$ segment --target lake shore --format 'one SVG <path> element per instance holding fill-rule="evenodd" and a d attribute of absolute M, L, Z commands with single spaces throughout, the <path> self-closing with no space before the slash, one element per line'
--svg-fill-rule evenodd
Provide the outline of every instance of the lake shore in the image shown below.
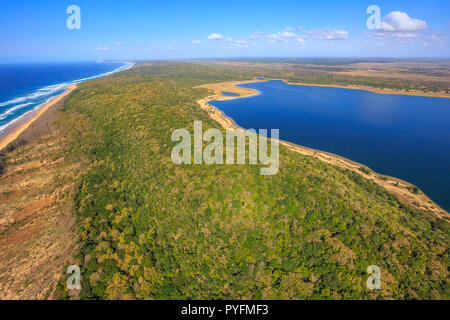
<path fill-rule="evenodd" d="M 419 96 L 425 97 L 446 98 L 450 98 L 450 94 L 426 92 L 417 90 L 408 90 L 410 91 L 402 90 L 396 90 L 385 88 L 384 89 L 367 86 L 359 86 L 355 85 L 347 86 L 343 85 L 327 84 L 317 84 L 303 83 L 291 82 L 284 79 L 268 79 L 265 81 L 273 80 L 277 80 L 282 81 L 290 85 L 308 86 L 319 87 L 328 87 L 337 88 L 358 90 L 362 90 L 371 92 L 379 94 L 400 95 Z"/>
<path fill-rule="evenodd" d="M 335 154 L 302 146 L 289 142 L 280 140 L 280 143 L 291 150 L 307 156 L 313 156 L 324 162 L 346 169 L 353 171 L 364 177 L 373 181 L 391 193 L 395 195 L 402 201 L 413 207 L 418 207 L 427 209 L 435 213 L 439 218 L 450 219 L 450 214 L 434 202 L 421 191 L 417 194 L 412 191 L 415 186 L 408 182 L 397 178 L 379 174 L 364 165 Z M 204 98 L 197 101 L 201 108 L 208 112 L 211 118 L 220 123 L 225 129 L 234 130 L 246 130 L 235 123 L 234 120 L 226 115 L 220 110 L 208 102 L 215 100 L 227 100 L 248 97 L 258 95 L 260 91 L 236 86 L 240 84 L 251 83 L 273 80 L 281 80 L 289 84 L 298 85 L 303 85 L 288 82 L 281 79 L 267 79 L 261 80 L 255 79 L 253 80 L 228 82 L 202 85 L 197 88 L 204 88 L 213 91 L 213 95 Z M 241 96 L 223 96 L 222 91 L 230 92 L 239 94 Z M 342 88 L 355 89 L 355 88 L 342 87 Z"/>
<path fill-rule="evenodd" d="M 14 126 L 10 130 L 0 141 L 0 150 L 5 148 L 18 137 L 35 121 L 44 113 L 50 108 L 57 103 L 63 98 L 68 95 L 74 90 L 76 89 L 77 85 L 70 85 L 66 87 L 66 91 L 53 99 L 38 109 L 30 113 L 29 117 L 25 117 Z"/>

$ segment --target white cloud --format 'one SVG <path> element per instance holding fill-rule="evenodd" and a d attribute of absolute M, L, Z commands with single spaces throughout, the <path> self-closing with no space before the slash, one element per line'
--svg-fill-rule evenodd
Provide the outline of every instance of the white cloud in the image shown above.
<path fill-rule="evenodd" d="M 233 41 L 237 44 L 239 44 L 243 45 L 248 44 L 248 41 L 240 39 L 241 40 L 237 40 Z"/>
<path fill-rule="evenodd" d="M 278 32 L 277 34 L 282 37 L 287 38 L 295 37 L 296 36 L 295 33 L 287 31 L 281 31 L 283 32 Z"/>
<path fill-rule="evenodd" d="M 294 30 L 293 29 L 288 27 L 283 31 L 278 32 L 270 34 L 268 33 L 259 32 L 255 32 L 247 38 L 251 39 L 255 39 L 266 40 L 272 42 L 272 43 L 277 42 L 285 42 L 289 40 L 290 39 L 298 37 L 295 33 L 290 30 Z"/>
<path fill-rule="evenodd" d="M 434 32 L 424 38 L 426 39 L 424 40 L 435 43 L 442 45 L 446 45 L 447 43 L 447 37 L 445 37 L 445 36 L 435 32 Z"/>
<path fill-rule="evenodd" d="M 391 12 L 382 19 L 380 29 L 376 30 L 373 32 L 369 33 L 369 37 L 375 39 L 381 39 L 392 38 L 402 40 L 414 39 L 419 38 L 419 32 L 427 29 L 427 25 L 425 21 L 411 18 L 405 12 L 397 11 Z"/>
<path fill-rule="evenodd" d="M 94 50 L 102 52 L 111 51 L 125 50 L 127 49 L 126 45 L 122 42 L 119 41 L 112 45 L 106 46 L 108 45 L 100 45 Z"/>
<path fill-rule="evenodd" d="M 110 48 L 106 46 L 102 45 L 99 46 L 94 50 L 99 51 L 104 51 L 102 52 L 110 50 Z"/>
<path fill-rule="evenodd" d="M 310 36 L 318 40 L 344 40 L 348 39 L 348 32 L 345 30 L 326 28 L 321 28 L 323 29 L 318 29 L 312 30 L 307 32 Z"/>
<path fill-rule="evenodd" d="M 207 37 L 208 39 L 213 41 L 213 42 L 217 43 L 218 47 L 224 49 L 232 49 L 245 48 L 249 46 L 250 44 L 247 40 L 243 39 L 234 39 L 230 37 L 226 37 L 221 34 L 215 33 L 213 33 Z"/>
<path fill-rule="evenodd" d="M 407 32 L 425 30 L 427 26 L 426 22 L 422 20 L 410 18 L 405 12 L 393 11 L 388 14 L 388 15 L 384 17 L 381 23 L 381 30 L 391 32 Z"/>
<path fill-rule="evenodd" d="M 196 45 L 201 44 L 201 41 L 199 40 L 194 40 L 193 39 L 192 44 Z"/>
<path fill-rule="evenodd" d="M 267 35 L 266 33 L 260 32 L 254 32 L 253 34 L 248 37 L 251 39 L 265 39 Z"/>
<path fill-rule="evenodd" d="M 225 43 L 224 48 L 230 49 L 243 48 L 248 47 L 249 45 L 248 41 L 243 39 L 233 39 L 229 37 L 227 37 L 224 39 L 226 44 Z"/>
<path fill-rule="evenodd" d="M 399 32 L 397 33 L 395 33 L 394 36 L 399 39 L 410 39 L 417 38 L 417 34 L 415 33 Z"/>
<path fill-rule="evenodd" d="M 283 31 L 272 33 L 255 32 L 247 38 L 252 39 L 256 39 L 268 41 L 271 43 L 287 43 L 291 40 L 302 46 L 309 40 L 313 39 L 318 40 L 345 40 L 349 38 L 349 34 L 346 30 L 327 28 L 316 29 L 311 31 L 306 30 L 300 26 L 295 28 L 286 27 Z M 299 30 L 299 32 L 294 32 L 295 30 Z"/>
<path fill-rule="evenodd" d="M 211 34 L 207 37 L 210 40 L 216 41 L 221 40 L 224 38 L 221 34 L 215 33 L 213 33 Z"/>
<path fill-rule="evenodd" d="M 303 38 L 299 37 L 295 39 L 299 44 L 303 46 L 305 44 L 305 40 Z"/>
<path fill-rule="evenodd" d="M 295 38 L 297 35 L 295 33 L 287 31 L 282 31 L 272 34 L 268 35 L 267 38 L 268 38 L 270 42 L 285 42 L 290 38 Z"/>

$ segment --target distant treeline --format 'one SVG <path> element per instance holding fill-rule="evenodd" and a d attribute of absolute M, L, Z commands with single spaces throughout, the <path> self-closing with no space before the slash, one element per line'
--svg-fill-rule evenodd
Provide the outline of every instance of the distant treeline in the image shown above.
<path fill-rule="evenodd" d="M 443 62 L 448 61 L 448 59 L 440 58 L 348 58 L 344 57 L 340 58 L 335 58 L 331 57 L 327 58 L 323 57 L 306 57 L 302 58 L 296 57 L 289 58 L 283 57 L 272 57 L 268 58 L 235 58 L 213 59 L 219 61 L 230 61 L 247 62 L 272 63 L 286 63 L 301 64 L 324 65 L 345 65 L 359 63 L 381 63 L 404 62 Z"/>
<path fill-rule="evenodd" d="M 450 61 L 447 59 L 420 59 L 366 58 L 356 59 L 358 58 L 256 58 L 252 59 L 248 58 L 223 60 L 218 59 L 208 62 L 219 64 L 234 62 L 246 70 L 249 68 L 257 68 L 268 78 L 280 78 L 294 82 L 316 84 L 348 86 L 363 86 L 381 89 L 403 90 L 407 91 L 416 90 L 426 92 L 450 93 L 450 83 L 448 79 L 450 72 Z M 339 74 L 339 72 L 360 70 L 354 65 L 358 63 L 399 63 L 404 62 L 415 63 L 412 65 L 396 71 L 399 76 L 395 77 L 383 76 L 354 76 L 347 74 Z M 415 74 L 420 76 L 412 80 L 400 77 L 401 74 Z M 420 78 L 421 75 L 435 77 L 435 79 L 427 80 Z M 417 67 L 416 63 L 424 63 L 428 66 Z M 389 67 L 384 67 L 383 71 L 389 73 Z M 197 61 L 197 63 L 205 64 L 209 61 Z"/>

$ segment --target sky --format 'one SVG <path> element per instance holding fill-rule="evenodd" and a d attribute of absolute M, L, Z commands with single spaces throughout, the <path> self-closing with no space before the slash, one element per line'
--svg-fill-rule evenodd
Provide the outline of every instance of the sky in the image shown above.
<path fill-rule="evenodd" d="M 275 0 L 270 1 L 234 0 L 221 1 L 185 0 L 176 1 L 164 0 L 155 1 L 149 0 L 0 0 L 0 63 L 104 60 L 185 59 L 200 58 L 257 57 L 450 57 L 450 0 L 418 0 L 339 0 L 297 0 L 293 1 Z M 376 5 L 380 11 L 380 20 L 371 20 L 368 28 L 367 20 L 373 15 L 366 12 L 369 5 Z M 73 15 L 73 9 L 67 13 L 68 6 L 76 5 L 80 11 L 79 19 Z M 80 28 L 72 28 L 79 21 Z"/>

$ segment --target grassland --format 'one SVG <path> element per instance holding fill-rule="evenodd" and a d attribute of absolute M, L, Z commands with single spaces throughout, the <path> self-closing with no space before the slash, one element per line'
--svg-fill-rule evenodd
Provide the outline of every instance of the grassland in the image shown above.
<path fill-rule="evenodd" d="M 410 207 L 376 184 L 356 173 L 292 151 L 284 146 L 280 147 L 280 172 L 273 176 L 261 176 L 259 165 L 173 165 L 170 156 L 174 143 L 170 138 L 174 129 L 187 128 L 192 131 L 194 120 L 202 120 L 204 128 L 224 129 L 196 103 L 212 93 L 206 89 L 194 88 L 203 84 L 247 80 L 262 76 L 276 78 L 278 71 L 254 67 L 153 62 L 112 76 L 80 84 L 58 112 L 57 129 L 52 131 L 64 164 L 81 163 L 80 170 L 76 171 L 74 192 L 63 197 L 73 203 L 72 211 L 76 221 L 78 239 L 73 254 L 82 271 L 82 289 L 77 297 L 84 299 L 297 299 L 377 299 L 449 298 L 448 251 L 449 223 L 427 210 Z M 381 266 L 382 290 L 370 291 L 365 287 L 367 266 L 374 264 Z M 27 148 L 26 144 L 4 155 L 5 172 Z M 62 280 L 54 297 L 70 298 Z M 41 137 L 36 144 L 46 146 L 48 141 Z M 71 186 L 74 182 L 62 179 L 62 186 Z M 60 275 L 64 272 L 67 263 L 60 266 Z"/>
<path fill-rule="evenodd" d="M 197 63 L 247 67 L 245 68 L 257 68 L 265 72 L 268 78 L 275 79 L 282 79 L 293 84 L 329 86 L 367 90 L 379 93 L 413 95 L 450 98 L 450 61 L 439 59 L 407 59 L 403 60 L 387 59 L 314 59 L 239 59 L 231 61 L 224 61 L 220 60 L 203 62 L 199 61 Z"/>

